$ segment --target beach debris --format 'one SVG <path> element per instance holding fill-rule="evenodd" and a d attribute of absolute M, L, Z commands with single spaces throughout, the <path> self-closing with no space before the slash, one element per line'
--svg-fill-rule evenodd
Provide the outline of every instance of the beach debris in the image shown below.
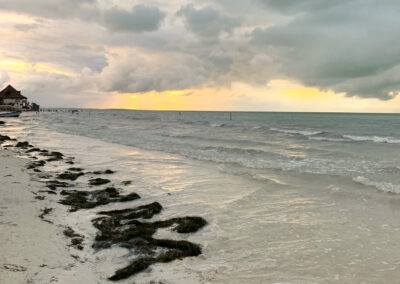
<path fill-rule="evenodd" d="M 0 121 L 0 125 L 5 125 L 5 122 L 4 121 Z"/>
<path fill-rule="evenodd" d="M 68 183 L 55 180 L 50 180 L 52 181 L 47 181 L 46 183 L 46 187 L 47 187 L 52 190 L 56 190 L 57 188 L 61 187 L 63 188 L 72 186 L 73 185 Z"/>
<path fill-rule="evenodd" d="M 51 174 L 45 173 L 41 173 L 37 174 L 38 178 L 43 179 L 49 179 L 53 176 Z"/>
<path fill-rule="evenodd" d="M 5 135 L 0 135 L 0 146 L 3 142 L 8 141 L 12 140 L 11 139 L 9 136 Z"/>
<path fill-rule="evenodd" d="M 89 173 L 97 175 L 108 174 L 113 174 L 116 172 L 108 169 L 104 171 L 94 171 Z"/>
<path fill-rule="evenodd" d="M 76 211 L 80 209 L 88 209 L 107 204 L 115 202 L 126 202 L 135 200 L 140 198 L 139 194 L 133 193 L 126 195 L 121 195 L 118 190 L 113 187 L 109 187 L 103 190 L 90 191 L 86 191 L 68 190 L 70 191 L 63 190 L 60 195 L 67 196 L 58 202 L 61 204 L 71 206 L 70 212 Z"/>
<path fill-rule="evenodd" d="M 70 167 L 72 168 L 68 168 L 68 171 L 78 172 L 82 172 L 84 170 L 82 168 L 76 167 Z"/>
<path fill-rule="evenodd" d="M 50 162 L 62 160 L 64 157 L 64 155 L 62 153 L 58 152 L 51 152 L 45 151 L 47 152 L 41 152 L 41 154 L 39 155 L 49 157 L 46 161 Z"/>
<path fill-rule="evenodd" d="M 100 231 L 95 238 L 95 242 L 92 247 L 96 249 L 105 249 L 115 245 L 130 249 L 142 255 L 127 266 L 116 271 L 109 279 L 115 281 L 127 278 L 146 269 L 151 265 L 155 263 L 165 263 L 182 258 L 201 255 L 202 251 L 199 245 L 183 240 L 153 239 L 153 236 L 159 228 L 164 228 L 173 227 L 172 230 L 181 233 L 192 233 L 196 232 L 208 223 L 201 217 L 190 217 L 174 218 L 162 221 L 148 222 L 139 221 L 138 219 L 149 219 L 162 210 L 162 206 L 157 202 L 149 204 L 128 209 L 98 212 L 101 215 L 108 215 L 105 217 L 100 217 L 92 220 L 94 226 Z"/>
<path fill-rule="evenodd" d="M 24 141 L 26 142 L 18 142 L 15 146 L 15 147 L 20 148 L 27 149 L 29 147 L 34 147 L 28 143 L 30 142 Z"/>
<path fill-rule="evenodd" d="M 180 234 L 195 233 L 206 225 L 207 221 L 200 217 L 190 216 L 145 222 L 161 212 L 162 206 L 157 201 L 153 203 L 132 208 L 118 210 L 102 211 L 97 214 L 102 216 L 92 220 L 93 226 L 99 230 L 92 245 L 93 249 L 107 249 L 114 245 L 118 245 L 131 251 L 139 256 L 128 265 L 116 271 L 108 280 L 116 281 L 127 278 L 146 269 L 156 263 L 165 263 L 184 258 L 197 256 L 203 253 L 200 245 L 184 240 L 158 239 L 152 238 L 159 228 L 168 228 Z M 70 207 L 70 213 L 82 209 L 89 209 L 115 202 L 123 202 L 132 201 L 140 198 L 139 194 L 133 193 L 122 195 L 115 187 L 109 187 L 105 189 L 88 191 L 66 190 L 61 191 L 62 198 L 59 203 Z M 35 148 L 27 142 L 18 142 L 16 147 L 25 148 L 33 148 L 26 151 L 28 153 L 38 152 L 42 156 L 48 157 L 48 159 L 35 161 L 28 164 L 27 168 L 40 173 L 38 167 L 42 167 L 48 162 L 62 160 L 68 164 L 74 164 L 73 158 L 65 158 L 61 152 L 52 152 Z M 63 232 L 66 237 L 71 238 L 70 246 L 79 250 L 83 249 L 84 236 L 77 233 L 69 226 Z M 65 172 L 58 175 L 58 179 L 74 181 L 81 176 L 85 174 L 82 168 L 72 167 Z M 55 180 L 46 181 L 46 185 L 50 190 L 40 190 L 39 193 L 58 194 L 54 191 L 59 187 L 69 187 L 73 184 Z M 111 182 L 110 180 L 101 178 L 93 178 L 88 181 L 91 186 L 103 185 Z M 44 218 L 53 211 L 53 208 L 43 208 L 39 216 L 44 222 L 53 223 Z M 111 170 L 87 172 L 87 174 L 105 175 L 116 173 Z M 17 141 L 7 136 L 0 135 L 0 144 L 6 141 Z M 130 185 L 132 181 L 122 181 L 121 185 Z M 38 195 L 34 198 L 42 201 L 46 197 Z M 14 269 L 10 265 L 8 269 Z M 30 158 L 35 159 L 32 155 Z"/>
<path fill-rule="evenodd" d="M 89 184 L 93 186 L 103 185 L 111 182 L 110 180 L 101 178 L 94 178 L 96 179 L 91 179 L 89 180 Z"/>
<path fill-rule="evenodd" d="M 80 172 L 70 172 L 68 171 L 58 175 L 57 177 L 58 179 L 67 180 L 75 181 L 79 177 L 84 175 L 84 173 Z"/>
<path fill-rule="evenodd" d="M 44 221 L 52 224 L 53 222 L 50 221 L 45 219 L 44 217 L 49 214 L 53 211 L 53 208 L 45 208 L 40 211 L 43 212 L 39 215 L 39 219 L 40 218 Z"/>
<path fill-rule="evenodd" d="M 38 161 L 36 161 L 32 162 L 27 165 L 27 169 L 34 169 L 38 167 L 43 167 L 46 163 L 46 161 L 42 160 Z"/>
<path fill-rule="evenodd" d="M 19 265 L 11 264 L 4 264 L 3 267 L 4 268 L 13 272 L 23 272 L 27 270 L 28 269 L 24 267 Z"/>
<path fill-rule="evenodd" d="M 57 193 L 55 191 L 49 190 L 41 190 L 37 192 L 42 193 L 44 193 L 56 195 Z"/>
<path fill-rule="evenodd" d="M 84 238 L 84 236 L 77 233 L 70 227 L 67 227 L 63 232 L 66 237 L 71 238 L 71 242 L 70 246 L 71 246 L 82 251 L 84 247 L 82 245 Z"/>
<path fill-rule="evenodd" d="M 32 148 L 28 150 L 27 149 L 26 153 L 38 152 L 42 151 L 38 148 Z"/>

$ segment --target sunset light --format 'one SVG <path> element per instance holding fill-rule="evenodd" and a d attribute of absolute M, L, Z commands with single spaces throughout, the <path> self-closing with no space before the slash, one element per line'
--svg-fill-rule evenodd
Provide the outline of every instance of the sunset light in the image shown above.
<path fill-rule="evenodd" d="M 82 283 L 87 284 L 175 283 L 179 284 L 362 283 L 400 283 L 400 269 L 400 2 L 393 0 L 201 0 L 0 0 L 0 243 L 0 284 Z"/>

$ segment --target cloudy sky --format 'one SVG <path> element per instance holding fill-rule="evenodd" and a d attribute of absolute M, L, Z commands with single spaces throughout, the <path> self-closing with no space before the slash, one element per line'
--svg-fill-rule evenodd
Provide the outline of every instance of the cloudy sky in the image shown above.
<path fill-rule="evenodd" d="M 0 0 L 0 87 L 11 84 L 42 106 L 154 109 L 209 110 L 326 111 L 399 112 L 400 108 L 400 7 L 399 1 L 391 0 L 197 0 Z"/>

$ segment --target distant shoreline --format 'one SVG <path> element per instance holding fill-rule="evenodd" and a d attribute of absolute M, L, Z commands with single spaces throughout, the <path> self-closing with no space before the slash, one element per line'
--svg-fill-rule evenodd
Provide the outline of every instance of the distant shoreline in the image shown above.
<path fill-rule="evenodd" d="M 40 111 L 55 110 L 72 110 L 77 109 L 75 110 L 94 111 L 127 111 L 150 112 L 175 112 L 190 113 L 188 112 L 197 113 L 201 112 L 218 113 L 267 113 L 288 114 L 292 113 L 299 114 L 344 114 L 371 115 L 400 115 L 400 113 L 373 112 L 315 112 L 293 111 L 268 111 L 246 110 L 161 110 L 139 109 L 131 109 L 109 108 L 89 108 L 75 107 L 77 108 L 71 107 L 42 107 Z"/>

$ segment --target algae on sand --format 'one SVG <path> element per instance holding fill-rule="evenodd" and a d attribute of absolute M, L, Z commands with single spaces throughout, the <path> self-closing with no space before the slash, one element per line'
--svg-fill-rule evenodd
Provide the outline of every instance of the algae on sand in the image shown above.
<path fill-rule="evenodd" d="M 127 278 L 146 269 L 151 265 L 155 263 L 164 263 L 187 257 L 200 255 L 202 251 L 199 245 L 186 241 L 180 240 L 154 239 L 153 236 L 159 228 L 167 228 L 172 227 L 175 232 L 182 233 L 193 233 L 204 227 L 207 223 L 202 217 L 191 217 L 191 216 L 151 222 L 142 222 L 137 219 L 149 219 L 161 212 L 162 207 L 157 201 L 148 205 L 144 205 L 129 209 L 106 211 L 99 212 L 100 215 L 108 215 L 105 217 L 100 217 L 92 220 L 94 226 L 100 231 L 96 236 L 93 248 L 98 249 L 106 249 L 116 244 L 122 247 L 139 252 L 144 256 L 135 260 L 129 265 L 117 271 L 109 279 L 115 281 Z"/>
<path fill-rule="evenodd" d="M 114 202 L 123 202 L 132 201 L 141 197 L 135 193 L 131 193 L 127 195 L 121 195 L 118 190 L 112 187 L 109 187 L 103 190 L 89 191 L 84 191 L 68 190 L 70 191 L 63 190 L 60 194 L 67 197 L 59 201 L 60 204 L 71 206 L 70 211 L 76 211 L 80 209 L 88 209 L 96 207 L 101 205 L 105 205 Z"/>

